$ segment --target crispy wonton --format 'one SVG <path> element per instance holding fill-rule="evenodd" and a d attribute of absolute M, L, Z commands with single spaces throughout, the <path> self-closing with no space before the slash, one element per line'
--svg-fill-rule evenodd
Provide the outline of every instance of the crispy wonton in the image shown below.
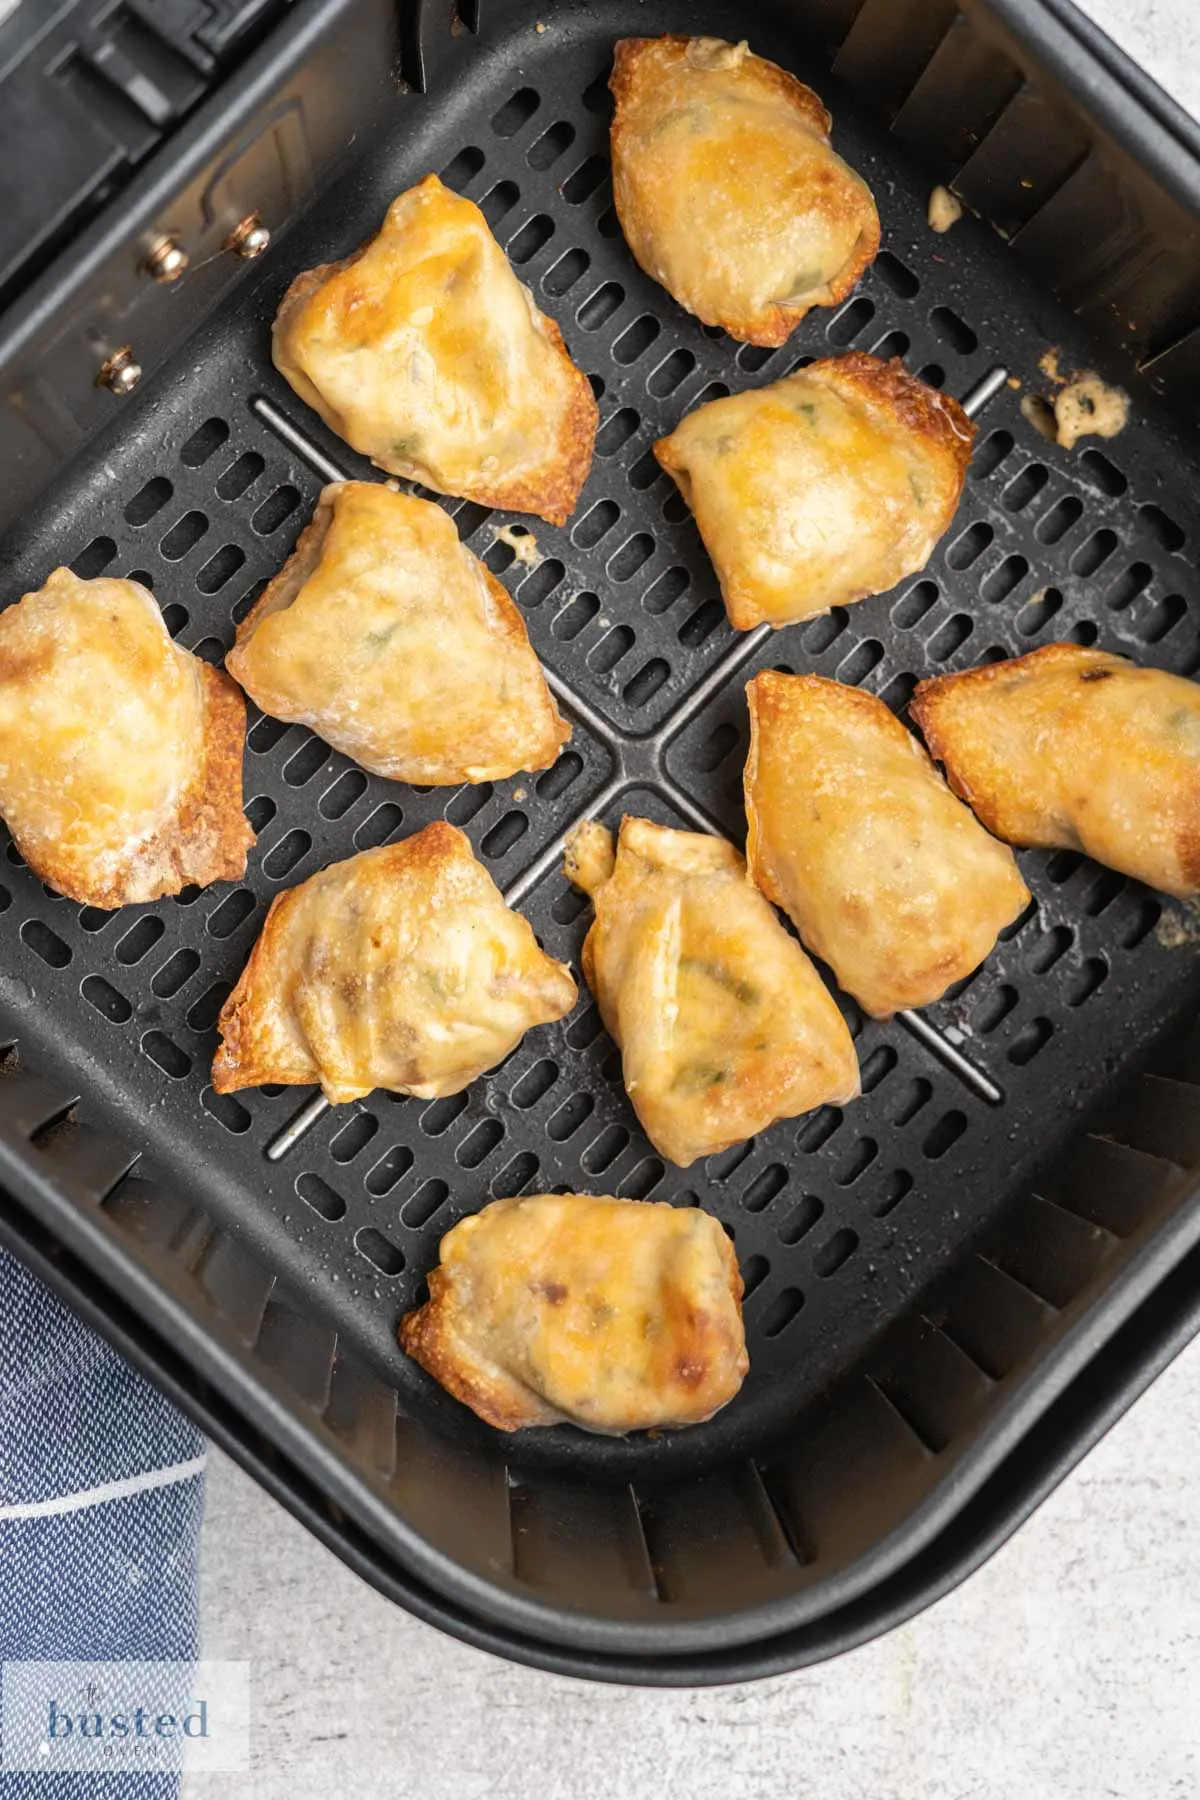
<path fill-rule="evenodd" d="M 601 825 L 584 824 L 568 845 L 567 876 L 592 895 L 596 916 L 583 947 L 583 972 L 613 1039 L 621 1046 L 625 1084 L 643 1127 L 660 1153 L 682 1166 L 826 1102 L 844 1103 L 860 1091 L 854 1044 L 841 1013 L 807 956 L 747 877 L 744 861 L 726 841 L 701 833 L 668 829 L 628 816 L 621 825 L 614 863 L 611 836 Z"/>
<path fill-rule="evenodd" d="M 1010 850 L 990 836 L 951 792 L 920 745 L 881 701 L 863 690 L 825 679 L 765 671 L 748 683 L 752 741 L 745 771 L 749 869 L 762 891 L 790 915 L 807 947 L 829 964 L 841 985 L 874 1017 L 930 1004 L 984 961 L 1001 930 L 1021 913 L 1030 897 Z"/>
<path fill-rule="evenodd" d="M 562 1017 L 574 1003 L 577 989 L 567 969 L 542 952 L 527 921 L 509 909 L 461 831 L 439 820 L 399 843 L 368 850 L 323 870 L 275 900 L 246 968 L 217 1021 L 224 1040 L 213 1061 L 212 1082 L 218 1093 L 266 1083 L 320 1084 L 331 1103 L 353 1101 L 380 1087 L 428 1099 L 457 1092 L 508 1055 L 529 1028 Z"/>
<path fill-rule="evenodd" d="M 887 363 L 859 351 L 817 362 L 773 384 L 703 404 L 653 448 L 687 500 L 719 578 L 729 618 L 738 629 L 795 622 L 887 589 L 924 565 L 955 514 L 976 429 L 956 401 L 909 375 L 897 360 Z"/>
<path fill-rule="evenodd" d="M 373 483 L 349 482 L 327 486 L 290 559 L 241 624 L 226 666 L 262 710 L 278 718 L 302 722 L 365 767 L 385 777 L 428 785 L 494 780 L 552 765 L 570 731 L 557 711 L 519 613 L 503 586 L 462 543 L 442 508 Z"/>
<path fill-rule="evenodd" d="M 557 325 L 537 310 L 528 289 L 518 281 L 478 207 L 430 176 L 394 200 L 377 235 L 346 260 L 305 271 L 292 282 L 274 322 L 273 354 L 276 365 L 300 396 L 344 439 L 386 471 L 489 506 L 531 512 L 561 525 L 572 511 L 590 464 L 598 414 L 589 380 L 570 361 Z"/>
<path fill-rule="evenodd" d="M 242 875 L 254 835 L 242 811 L 242 765 L 246 713 L 241 693 L 229 679 L 171 641 L 157 604 L 145 588 L 128 579 L 82 579 L 59 567 L 39 589 L 0 613 L 0 810 L 22 855 L 38 877 L 72 899 L 107 909 Z"/>
<path fill-rule="evenodd" d="M 588 1431 L 611 1434 L 704 1422 L 736 1395 L 748 1368 L 740 1306 L 743 1286 L 730 1240 L 716 1219 L 697 1208 L 573 1194 L 503 1198 L 457 1224 L 442 1240 L 427 1303 L 402 1321 L 401 1346 L 455 1397 L 501 1431 L 570 1421 Z"/>
<path fill-rule="evenodd" d="M 910 708 L 934 756 L 943 763 L 952 786 L 996 835 L 1019 845 L 1072 848 L 1180 899 L 1200 895 L 1200 685 L 1095 649 L 1057 642 L 1020 658 L 921 683 Z"/>
<path fill-rule="evenodd" d="M 780 346 L 811 307 L 836 305 L 848 293 L 877 253 L 881 228 L 869 188 L 830 148 L 830 116 L 815 93 L 775 64 L 720 39 L 667 36 L 625 39 L 617 43 L 611 84 L 616 105 L 612 130 L 613 194 L 624 235 L 637 262 L 691 313 L 744 341 Z"/>

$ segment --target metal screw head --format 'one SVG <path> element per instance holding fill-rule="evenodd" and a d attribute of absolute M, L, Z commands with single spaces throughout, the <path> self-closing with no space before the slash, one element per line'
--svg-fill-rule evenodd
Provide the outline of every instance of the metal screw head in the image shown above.
<path fill-rule="evenodd" d="M 226 248 L 245 260 L 252 260 L 263 254 L 270 244 L 271 236 L 269 229 L 263 224 L 259 215 L 255 213 L 244 218 L 229 235 L 225 242 Z"/>
<path fill-rule="evenodd" d="M 103 386 L 116 395 L 124 395 L 132 392 L 139 383 L 142 373 L 141 365 L 135 360 L 130 346 L 125 346 L 108 357 L 99 370 L 97 377 L 97 385 Z"/>
<path fill-rule="evenodd" d="M 153 245 L 147 254 L 144 267 L 156 282 L 167 284 L 177 280 L 185 271 L 189 264 L 189 256 L 174 236 L 163 236 Z"/>

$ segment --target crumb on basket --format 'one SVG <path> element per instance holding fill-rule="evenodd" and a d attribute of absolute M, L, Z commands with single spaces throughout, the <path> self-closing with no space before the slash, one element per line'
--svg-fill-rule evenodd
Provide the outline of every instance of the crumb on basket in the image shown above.
<path fill-rule="evenodd" d="M 615 845 L 612 833 L 599 821 L 583 820 L 572 831 L 564 847 L 563 874 L 572 885 L 590 894 L 610 878 L 615 866 Z"/>
<path fill-rule="evenodd" d="M 1200 906 L 1195 902 L 1182 901 L 1165 908 L 1155 928 L 1155 938 L 1162 947 L 1168 949 L 1193 948 L 1200 943 Z"/>
<path fill-rule="evenodd" d="M 1072 449 L 1081 437 L 1092 434 L 1106 439 L 1116 435 L 1129 423 L 1130 397 L 1121 389 L 1107 384 L 1095 370 L 1082 370 L 1069 374 L 1062 370 L 1058 346 L 1047 346 L 1038 361 L 1039 369 L 1058 389 L 1049 396 L 1031 394 L 1023 396 L 1019 406 L 1023 415 L 1041 435 L 1065 449 Z"/>
<path fill-rule="evenodd" d="M 539 552 L 535 536 L 527 527 L 509 524 L 494 528 L 494 541 L 506 544 L 513 552 L 516 560 L 528 567 L 534 567 L 539 560 Z"/>
<path fill-rule="evenodd" d="M 1128 423 L 1130 407 L 1129 397 L 1123 390 L 1109 385 L 1094 371 L 1082 371 L 1063 385 L 1053 400 L 1057 442 L 1062 447 L 1070 450 L 1083 435 L 1095 435 L 1105 439 L 1116 436 Z"/>
<path fill-rule="evenodd" d="M 943 233 L 950 229 L 963 215 L 963 206 L 960 200 L 946 187 L 939 185 L 932 190 L 928 205 L 928 224 L 935 232 Z"/>

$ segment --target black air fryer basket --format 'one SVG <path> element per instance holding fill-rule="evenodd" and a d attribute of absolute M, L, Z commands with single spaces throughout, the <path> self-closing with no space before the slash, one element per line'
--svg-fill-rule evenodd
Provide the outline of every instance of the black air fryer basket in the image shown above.
<path fill-rule="evenodd" d="M 460 826 L 552 954 L 576 962 L 589 913 L 559 873 L 561 838 L 575 818 L 635 813 L 741 836 L 746 677 L 770 665 L 859 682 L 902 710 L 917 679 L 1070 638 L 1189 675 L 1200 670 L 1196 409 L 1200 394 L 1200 144 L 1191 124 L 1058 0 L 770 0 L 750 17 L 727 0 L 476 1 L 476 5 L 300 0 L 3 317 L 5 601 L 39 584 L 56 561 L 146 582 L 180 641 L 218 663 L 247 607 L 286 557 L 325 479 L 378 476 L 299 403 L 268 361 L 269 321 L 293 273 L 344 254 L 375 229 L 390 198 L 430 170 L 474 199 L 594 385 L 602 416 L 592 475 L 566 528 L 534 524 L 540 560 L 526 568 L 479 505 L 444 500 L 463 536 L 509 586 L 574 724 L 571 744 L 549 772 L 449 792 L 379 781 L 303 730 L 252 713 L 245 794 L 259 840 L 244 881 L 109 914 L 55 897 L 8 851 L 0 867 L 1 1233 L 349 1561 L 404 1604 L 467 1639 L 547 1667 L 643 1682 L 724 1679 L 798 1665 L 873 1634 L 948 1584 L 1003 1535 L 1193 1329 L 1200 1292 L 1200 921 L 1187 909 L 1068 852 L 1021 856 L 1034 901 L 978 973 L 916 1021 L 868 1022 L 845 1002 L 863 1070 L 863 1100 L 793 1120 L 685 1172 L 663 1165 L 639 1130 L 591 997 L 462 1095 L 429 1103 L 388 1095 L 329 1111 L 295 1088 L 217 1096 L 207 1081 L 218 1013 L 278 892 L 327 863 L 445 816 Z M 704 1203 L 732 1230 L 746 1283 L 751 1372 L 740 1398 L 705 1427 L 622 1442 L 559 1429 L 504 1438 L 479 1425 L 400 1354 L 394 1337 L 450 1224 L 493 1196 L 560 1187 Z M 885 249 L 846 304 L 811 315 L 781 350 L 741 346 L 687 316 L 631 262 L 611 205 L 606 81 L 615 37 L 669 29 L 740 38 L 814 84 L 834 113 L 836 145 L 877 194 Z M 925 572 L 887 594 L 772 635 L 732 633 L 691 518 L 649 448 L 693 406 L 851 345 L 891 356 L 969 405 L 980 433 L 959 514 Z M 1065 369 L 1096 368 L 1132 395 L 1132 423 L 1069 454 L 1045 442 L 1019 410 L 1051 345 Z M 146 279 L 146 245 L 167 234 L 189 248 L 193 268 L 172 286 Z M 257 212 L 275 240 L 250 266 L 221 249 L 232 227 Z M 98 368 L 127 345 L 145 374 L 124 399 L 94 386 Z M 936 237 L 924 215 L 939 180 L 978 213 Z"/>

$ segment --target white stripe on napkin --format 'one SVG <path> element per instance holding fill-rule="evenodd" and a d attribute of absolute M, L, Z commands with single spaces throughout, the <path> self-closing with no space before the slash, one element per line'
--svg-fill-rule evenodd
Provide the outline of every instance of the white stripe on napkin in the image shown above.
<path fill-rule="evenodd" d="M 151 1471 L 123 1480 L 107 1483 L 88 1490 L 35 1503 L 0 1505 L 0 1523 L 9 1520 L 26 1520 L 61 1515 L 147 1491 L 182 1482 L 203 1473 L 206 1458 L 202 1455 L 188 1461 Z"/>

